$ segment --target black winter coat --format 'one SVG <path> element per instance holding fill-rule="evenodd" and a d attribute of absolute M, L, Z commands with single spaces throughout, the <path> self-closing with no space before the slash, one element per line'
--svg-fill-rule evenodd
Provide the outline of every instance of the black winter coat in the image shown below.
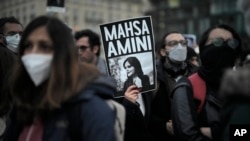
<path fill-rule="evenodd" d="M 153 98 L 152 103 L 151 110 L 150 129 L 152 134 L 155 141 L 171 141 L 171 136 L 167 133 L 166 124 L 167 121 L 170 120 L 171 116 L 170 117 L 171 111 L 170 112 L 171 108 L 170 96 L 171 92 L 175 85 L 175 83 L 176 85 L 175 78 L 171 77 L 164 69 L 161 62 L 158 60 L 156 65 L 157 71 L 157 76 L 158 86 Z"/>
<path fill-rule="evenodd" d="M 125 130 L 124 141 L 152 141 L 152 137 L 150 132 L 149 131 L 149 126 L 148 128 L 149 123 L 150 109 L 152 97 L 152 93 L 150 92 L 146 92 L 148 93 L 142 93 L 142 97 L 144 101 L 145 109 L 145 116 L 143 116 L 138 104 L 135 104 L 123 98 L 115 99 L 119 102 L 124 106 L 126 111 L 126 115 Z"/>

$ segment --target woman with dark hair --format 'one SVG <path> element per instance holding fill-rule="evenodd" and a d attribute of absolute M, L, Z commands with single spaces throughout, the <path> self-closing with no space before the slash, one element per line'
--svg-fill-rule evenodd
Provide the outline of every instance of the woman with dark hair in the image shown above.
<path fill-rule="evenodd" d="M 139 60 L 135 57 L 129 57 L 124 61 L 123 66 L 126 69 L 127 73 L 127 77 L 128 77 L 124 84 L 124 89 L 127 89 L 129 86 L 134 84 L 135 85 L 139 88 L 143 88 L 141 89 L 144 90 L 148 88 L 150 84 L 149 81 L 149 77 L 143 73 L 141 65 Z"/>
<path fill-rule="evenodd" d="M 12 74 L 12 69 L 15 63 L 16 59 L 16 55 L 12 52 L 6 48 L 2 47 L 0 47 L 0 86 L 0 140 L 2 139 L 6 125 L 5 122 L 8 114 L 11 108 L 11 98 L 9 90 L 8 83 L 7 83 L 9 78 Z"/>
<path fill-rule="evenodd" d="M 143 92 L 148 89 L 149 85 L 150 87 L 149 77 L 143 73 L 140 61 L 135 57 L 129 57 L 123 62 L 123 66 L 126 70 L 128 78 L 124 84 L 124 97 L 117 100 L 125 107 L 126 113 L 125 132 L 124 137 L 124 141 L 136 141 L 140 140 L 147 141 L 152 141 L 152 137 L 150 133 L 148 128 L 150 113 L 150 108 L 151 104 L 152 94 L 151 92 Z"/>
<path fill-rule="evenodd" d="M 74 44 L 74 40 L 68 27 L 58 19 L 51 17 L 41 16 L 30 22 L 23 33 L 19 46 L 19 53 L 17 65 L 11 79 L 11 87 L 14 105 L 13 110 L 10 114 L 10 118 L 8 124 L 4 140 L 9 141 L 9 140 L 16 141 L 32 140 L 41 141 L 56 140 L 61 141 L 65 140 L 102 141 L 111 141 L 115 140 L 114 131 L 114 118 L 115 116 L 112 110 L 101 97 L 112 97 L 112 90 L 94 93 L 90 84 L 99 76 L 98 70 L 93 66 L 86 64 L 79 65 L 77 58 L 77 52 Z M 99 88 L 104 86 L 94 86 Z"/>
<path fill-rule="evenodd" d="M 204 32 L 202 36 L 199 44 L 200 52 L 201 66 L 198 70 L 198 72 L 190 76 L 197 78 L 193 81 L 200 82 L 196 85 L 201 85 L 205 90 L 204 97 L 204 101 L 194 98 L 195 92 L 196 89 L 192 86 L 188 79 L 183 78 L 179 80 L 178 84 L 187 84 L 176 88 L 173 94 L 172 103 L 172 117 L 173 121 L 174 133 L 176 137 L 179 141 L 184 141 L 190 140 L 194 141 L 207 140 L 218 140 L 220 131 L 219 125 L 220 121 L 219 114 L 221 107 L 222 99 L 220 99 L 218 94 L 222 77 L 226 69 L 232 69 L 235 64 L 236 60 L 239 56 L 242 50 L 241 45 L 241 41 L 240 37 L 233 28 L 226 25 L 219 25 L 210 28 Z M 204 102 L 202 106 L 199 105 Z"/>

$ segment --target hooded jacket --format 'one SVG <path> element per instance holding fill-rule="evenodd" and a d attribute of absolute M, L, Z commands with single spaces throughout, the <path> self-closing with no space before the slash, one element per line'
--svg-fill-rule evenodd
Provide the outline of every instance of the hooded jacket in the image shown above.
<path fill-rule="evenodd" d="M 80 92 L 80 94 L 76 95 L 66 102 L 62 104 L 61 108 L 53 112 L 53 113 L 50 117 L 43 121 L 43 128 L 42 141 L 66 141 L 70 140 L 95 141 L 114 141 L 115 139 L 114 128 L 115 114 L 111 108 L 107 104 L 103 99 L 112 99 L 115 89 L 113 81 L 107 81 L 108 78 L 100 77 L 95 81 L 91 84 L 90 84 Z M 15 112 L 12 112 L 8 121 L 8 127 L 3 141 L 17 141 L 19 137 L 22 127 L 15 119 Z"/>

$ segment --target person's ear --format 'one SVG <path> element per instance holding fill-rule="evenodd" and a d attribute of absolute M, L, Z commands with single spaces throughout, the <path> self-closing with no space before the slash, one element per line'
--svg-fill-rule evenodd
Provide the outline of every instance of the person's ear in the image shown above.
<path fill-rule="evenodd" d="M 7 42 L 4 36 L 4 34 L 3 36 L 0 32 L 0 42 L 4 44 L 5 47 L 7 44 Z"/>
<path fill-rule="evenodd" d="M 95 45 L 93 48 L 93 53 L 96 54 L 97 54 L 100 48 L 99 46 Z"/>
<path fill-rule="evenodd" d="M 166 56 L 166 54 L 167 54 L 165 49 L 160 49 L 160 55 L 162 56 Z"/>

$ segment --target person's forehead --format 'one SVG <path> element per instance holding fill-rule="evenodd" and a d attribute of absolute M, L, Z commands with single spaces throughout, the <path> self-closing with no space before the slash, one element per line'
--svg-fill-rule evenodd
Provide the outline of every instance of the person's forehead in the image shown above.
<path fill-rule="evenodd" d="M 126 61 L 124 65 L 125 66 L 130 68 L 134 68 L 134 66 L 128 61 Z"/>
<path fill-rule="evenodd" d="M 221 38 L 225 39 L 225 40 L 233 38 L 233 36 L 231 32 L 227 30 L 221 28 L 217 28 L 215 29 L 214 29 L 210 32 L 209 37 L 208 39 Z"/>
<path fill-rule="evenodd" d="M 125 65 L 129 65 L 131 64 L 127 61 L 126 60 Z"/>
<path fill-rule="evenodd" d="M 76 39 L 76 44 L 79 45 L 89 45 L 89 38 L 86 36 L 84 36 L 82 37 L 77 40 Z"/>
<path fill-rule="evenodd" d="M 4 28 L 4 34 L 6 34 L 10 32 L 15 32 L 20 33 L 18 32 L 23 32 L 23 28 L 20 24 L 14 23 L 5 23 Z"/>
<path fill-rule="evenodd" d="M 40 27 L 34 30 L 28 35 L 27 40 L 32 41 L 37 41 L 42 40 L 50 42 L 52 45 L 52 41 L 46 28 L 47 27 L 41 26 L 43 27 Z"/>
<path fill-rule="evenodd" d="M 177 41 L 181 40 L 185 40 L 185 39 L 182 34 L 178 33 L 172 33 L 168 35 L 165 39 L 167 41 L 172 41 L 177 40 Z"/>

